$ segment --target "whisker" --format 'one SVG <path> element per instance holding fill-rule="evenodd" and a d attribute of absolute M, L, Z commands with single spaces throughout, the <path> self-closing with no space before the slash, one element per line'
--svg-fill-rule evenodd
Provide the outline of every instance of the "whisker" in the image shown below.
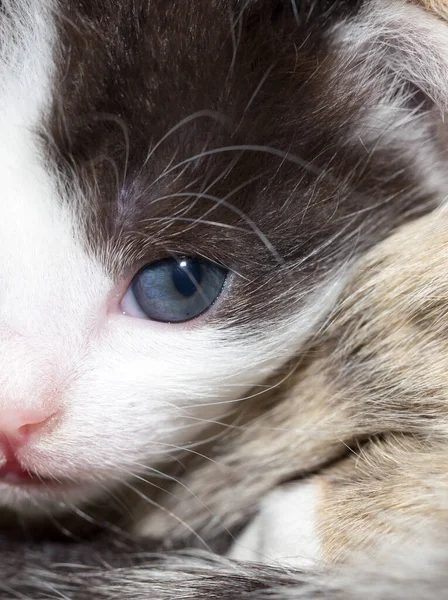
<path fill-rule="evenodd" d="M 268 154 L 284 159 L 305 169 L 317 175 L 322 175 L 323 173 L 322 169 L 314 167 L 309 161 L 302 159 L 296 155 L 283 151 L 274 147 L 259 145 L 232 145 L 206 151 L 192 156 L 179 162 L 165 171 L 154 180 L 152 185 L 155 185 L 163 177 L 165 177 L 175 170 L 190 163 L 206 157 L 223 153 L 243 151 L 256 152 Z"/>
<path fill-rule="evenodd" d="M 296 2 L 296 0 L 290 0 L 292 9 L 293 11 L 294 18 L 298 26 L 302 25 L 301 20 L 299 14 L 298 8 Z"/>
<path fill-rule="evenodd" d="M 125 160 L 122 181 L 123 187 L 127 178 L 127 174 L 129 162 L 130 152 L 130 142 L 129 131 L 128 127 L 126 123 L 122 118 L 117 115 L 112 113 L 101 112 L 99 113 L 90 113 L 90 116 L 97 121 L 110 122 L 117 124 L 123 133 L 123 137 L 125 142 Z"/>
<path fill-rule="evenodd" d="M 148 480 L 134 472 L 130 470 L 120 466 L 116 466 L 117 469 L 126 474 L 142 482 L 149 486 L 169 495 L 175 497 L 172 493 L 165 488 L 152 482 L 153 481 Z M 148 469 L 151 473 L 153 471 L 153 467 L 148 467 Z M 161 472 L 154 469 L 154 472 L 161 474 Z M 170 480 L 168 476 L 163 479 Z M 175 481 L 179 484 L 181 482 Z M 132 464 L 138 464 L 137 462 Z"/>
<path fill-rule="evenodd" d="M 166 474 L 162 474 L 166 477 L 166 480 L 175 483 L 184 489 L 197 500 L 200 501 L 203 507 L 209 510 L 207 506 L 201 501 L 199 499 L 190 488 L 183 483 L 180 479 L 170 476 Z M 148 485 L 153 486 L 153 483 L 145 478 L 130 470 L 119 467 L 121 471 L 143 483 Z M 142 468 L 150 473 L 155 472 L 161 474 L 161 472 L 156 470 L 149 466 L 134 462 L 133 465 L 138 466 L 140 470 Z M 168 495 L 176 499 L 179 499 L 177 495 L 161 487 L 154 486 Z"/>
<path fill-rule="evenodd" d="M 181 192 L 157 198 L 155 201 L 159 202 L 174 197 L 195 197 L 202 198 L 216 202 L 216 203 L 229 209 L 246 222 L 246 223 L 265 246 L 281 265 L 284 263 L 284 259 L 279 255 L 275 248 L 271 243 L 266 236 L 258 227 L 253 220 L 237 207 L 223 199 L 209 194 L 201 193 L 197 194 L 191 193 L 183 193 Z"/>
<path fill-rule="evenodd" d="M 200 223 L 203 224 L 213 226 L 224 229 L 226 229 L 243 233 L 249 233 L 249 231 L 240 227 L 239 227 L 224 223 L 205 220 L 201 217 L 197 218 L 175 217 L 156 217 L 152 218 L 146 218 L 143 222 L 149 222 L 154 221 L 162 223 L 167 222 L 171 223 L 174 222 L 182 222 L 196 224 Z M 182 233 L 183 234 L 190 228 L 186 228 Z"/>
<path fill-rule="evenodd" d="M 235 207 L 227 201 L 233 196 L 238 193 L 250 184 L 254 183 L 263 177 L 266 173 L 266 171 L 262 171 L 257 175 L 248 179 L 232 189 L 228 194 L 222 198 L 216 199 L 214 205 L 204 213 L 200 219 L 201 223 L 205 217 L 206 217 L 225 203 L 228 207 L 229 206 Z M 218 182 L 222 175 L 221 175 L 213 181 L 206 189 L 200 191 L 198 196 L 192 193 L 192 197 L 197 197 L 197 199 L 203 198 L 207 199 L 207 195 L 210 189 Z"/>
<path fill-rule="evenodd" d="M 168 139 L 171 135 L 177 131 L 182 127 L 187 124 L 199 118 L 203 117 L 207 117 L 212 119 L 225 126 L 228 122 L 228 119 L 222 114 L 216 111 L 205 109 L 196 112 L 182 119 L 165 134 L 154 146 L 150 151 L 143 164 L 143 169 L 147 165 L 149 161 L 161 144 Z"/>
<path fill-rule="evenodd" d="M 187 523 L 183 520 L 177 515 L 159 503 L 144 494 L 134 486 L 128 482 L 123 481 L 123 485 L 127 487 L 145 502 L 149 504 L 155 508 L 160 510 L 166 514 L 171 517 L 194 536 L 202 544 L 203 544 L 206 549 L 211 552 L 212 550 L 210 547 L 198 532 L 197 532 Z"/>
<path fill-rule="evenodd" d="M 264 84 L 272 71 L 277 64 L 276 62 L 273 62 L 266 70 L 262 77 L 260 81 L 246 105 L 245 110 L 244 108 L 244 113 L 246 113 L 255 100 L 258 94 L 261 90 Z"/>

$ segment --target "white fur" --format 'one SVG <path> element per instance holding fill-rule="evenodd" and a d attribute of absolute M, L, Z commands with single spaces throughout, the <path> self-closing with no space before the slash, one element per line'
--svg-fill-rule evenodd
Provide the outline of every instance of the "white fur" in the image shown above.
<path fill-rule="evenodd" d="M 252 522 L 234 543 L 229 553 L 229 557 L 238 560 L 247 560 L 271 564 L 278 563 L 298 568 L 308 569 L 316 566 L 321 560 L 321 551 L 316 524 L 315 508 L 318 500 L 318 490 L 315 483 L 305 482 L 298 482 L 280 488 L 268 494 L 261 503 L 259 513 Z"/>

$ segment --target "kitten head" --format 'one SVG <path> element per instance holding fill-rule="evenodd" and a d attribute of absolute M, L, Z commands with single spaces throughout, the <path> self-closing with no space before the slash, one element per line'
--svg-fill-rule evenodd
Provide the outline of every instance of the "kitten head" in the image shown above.
<path fill-rule="evenodd" d="M 446 194 L 441 96 L 439 79 L 427 75 L 447 59 L 445 25 L 402 1 L 320 2 L 201 0 L 187 8 L 184 1 L 90 0 L 60 3 L 25 0 L 2 3 L 0 60 L 2 109 L 0 119 L 3 196 L 0 225 L 0 332 L 0 502 L 21 509 L 46 506 L 64 508 L 126 481 L 128 486 L 147 476 L 149 468 L 206 437 L 209 425 L 239 408 L 246 396 L 297 351 L 335 301 L 356 256 L 402 220 L 438 204 Z M 415 17 L 437 42 L 425 38 L 420 56 L 413 51 L 421 38 L 414 25 Z"/>

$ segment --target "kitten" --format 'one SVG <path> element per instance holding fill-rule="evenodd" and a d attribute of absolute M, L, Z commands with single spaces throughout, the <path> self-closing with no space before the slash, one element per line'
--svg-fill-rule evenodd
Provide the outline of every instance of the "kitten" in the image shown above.
<path fill-rule="evenodd" d="M 319 2 L 199 0 L 187 8 L 184 1 L 102 0 L 4 0 L 0 3 L 1 135 L 3 139 L 1 169 L 4 197 L 1 230 L 1 295 L 0 505 L 21 515 L 36 513 L 58 522 L 67 511 L 91 518 L 83 505 L 102 497 L 112 504 L 124 488 L 133 509 L 147 478 L 195 451 L 195 445 L 247 422 L 256 399 L 245 400 L 281 374 L 317 329 L 351 279 L 356 258 L 401 223 L 441 205 L 447 192 L 445 127 L 447 32 L 444 22 L 405 0 Z M 290 465 L 266 473 L 252 472 L 248 461 L 231 479 L 228 489 L 215 488 L 194 464 L 186 479 L 212 485 L 211 511 L 219 517 L 221 530 L 243 522 L 266 493 L 291 472 Z M 342 455 L 337 429 L 319 443 L 300 447 L 301 463 L 293 465 L 293 473 L 307 473 Z M 174 540 L 178 534 L 170 521 L 146 515 L 133 527 Z M 196 505 L 188 495 L 191 527 L 202 526 L 204 505 L 196 523 Z M 272 464 L 286 463 L 271 444 Z M 161 499 L 165 511 L 175 512 L 168 496 Z M 207 486 L 192 493 L 207 494 Z"/>

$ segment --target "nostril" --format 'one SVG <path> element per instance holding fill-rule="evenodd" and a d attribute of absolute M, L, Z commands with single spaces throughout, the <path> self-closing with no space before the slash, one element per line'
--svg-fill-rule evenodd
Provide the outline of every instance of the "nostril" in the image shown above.
<path fill-rule="evenodd" d="M 17 428 L 17 433 L 20 437 L 24 437 L 28 438 L 40 432 L 48 427 L 56 419 L 57 413 L 55 412 L 44 418 L 36 417 L 41 419 L 33 421 L 30 418 L 30 422 L 26 423 L 22 425 Z M 0 430 L 1 428 L 1 422 L 0 424 Z"/>
<path fill-rule="evenodd" d="M 41 410 L 22 411 L 12 410 L 4 410 L 0 411 L 0 440 L 3 440 L 0 444 L 4 446 L 4 439 L 8 441 L 8 446 L 17 448 L 22 446 L 29 442 L 30 438 L 35 437 L 46 430 L 48 430 L 57 417 L 58 412 L 53 412 Z"/>

